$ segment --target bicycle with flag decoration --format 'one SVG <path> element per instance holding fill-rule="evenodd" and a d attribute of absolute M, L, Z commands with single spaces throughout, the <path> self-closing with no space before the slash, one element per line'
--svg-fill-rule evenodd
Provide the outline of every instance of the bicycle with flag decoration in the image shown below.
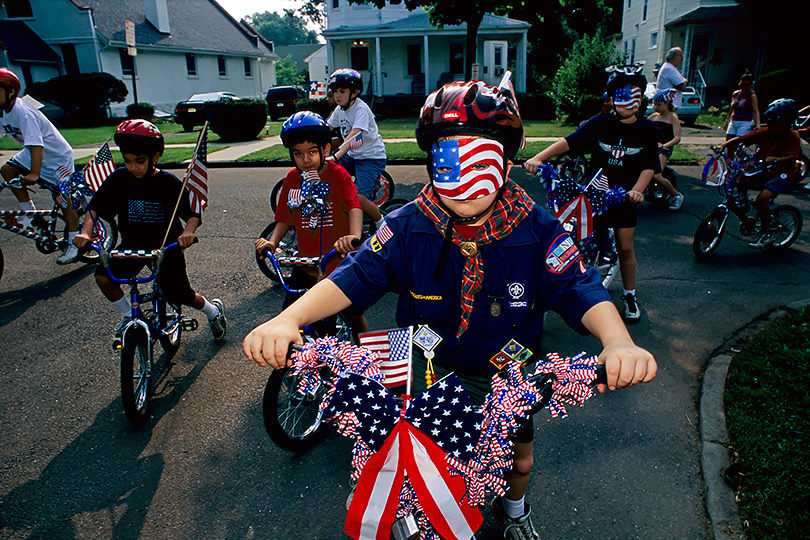
<path fill-rule="evenodd" d="M 751 198 L 743 190 L 747 179 L 763 174 L 775 167 L 777 162 L 768 163 L 739 148 L 732 159 L 713 148 L 713 153 L 704 167 L 702 178 L 705 185 L 716 186 L 724 199 L 699 224 L 693 239 L 693 251 L 696 257 L 705 258 L 716 250 L 727 229 L 728 219 L 732 213 L 740 219 L 739 231 L 742 236 L 755 237 L 763 233 L 758 213 Z M 771 208 L 771 223 L 769 232 L 773 235 L 773 241 L 765 247 L 769 249 L 785 249 L 793 243 L 801 232 L 803 220 L 801 213 L 795 206 L 784 204 Z"/>
<path fill-rule="evenodd" d="M 88 200 L 94 192 L 85 182 L 85 177 L 82 171 L 76 171 L 66 179 L 56 185 L 40 181 L 36 185 L 49 191 L 53 200 L 52 210 L 0 210 L 0 228 L 33 240 L 38 251 L 44 254 L 50 254 L 66 248 L 68 244 L 64 211 L 72 206 L 77 212 L 80 218 L 85 214 Z M 116 222 L 97 219 L 95 223 L 95 234 L 104 250 L 112 249 L 117 242 L 118 232 Z M 0 183 L 0 191 L 9 188 L 35 190 L 23 185 L 21 177 Z M 78 255 L 81 262 L 94 263 L 98 261 L 98 254 L 94 252 L 85 252 Z M 30 217 L 30 223 L 26 228 L 21 220 Z"/>
<path fill-rule="evenodd" d="M 547 191 L 547 203 L 563 226 L 574 238 L 585 264 L 594 268 L 599 272 L 604 287 L 608 288 L 618 272 L 618 258 L 612 229 L 594 228 L 594 216 L 598 216 L 612 206 L 626 200 L 627 194 L 623 188 L 609 188 L 607 180 L 600 169 L 585 186 L 570 176 L 560 174 L 554 165 L 542 164 L 538 169 L 537 174 L 542 180 Z"/>
<path fill-rule="evenodd" d="M 411 363 L 406 361 L 406 390 L 399 400 L 388 391 L 378 352 L 328 339 L 321 339 L 304 345 L 293 353 L 293 370 L 308 382 L 299 389 L 303 394 L 312 386 L 328 387 L 320 401 L 320 415 L 337 426 L 339 433 L 354 440 L 351 481 L 355 486 L 347 502 L 346 533 L 354 539 L 378 538 L 438 540 L 471 538 L 484 520 L 479 507 L 485 504 L 488 492 L 498 496 L 505 495 L 504 473 L 511 469 L 513 445 L 510 435 L 516 430 L 518 418 L 534 414 L 546 407 L 555 418 L 567 416 L 566 405 L 580 405 L 593 395 L 593 385 L 605 382 L 604 367 L 583 353 L 571 359 L 550 353 L 547 361 L 538 362 L 530 376 L 523 376 L 520 361 L 510 362 L 506 369 L 492 378 L 491 391 L 480 406 L 475 405 L 456 375 L 452 373 L 432 384 L 418 396 L 410 397 Z M 406 327 L 409 354 L 414 332 Z M 326 370 L 329 380 L 319 379 Z"/>

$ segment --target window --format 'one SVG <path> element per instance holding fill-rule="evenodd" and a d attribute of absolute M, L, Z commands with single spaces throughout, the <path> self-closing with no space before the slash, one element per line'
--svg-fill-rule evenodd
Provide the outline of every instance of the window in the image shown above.
<path fill-rule="evenodd" d="M 630 53 L 629 63 L 631 64 L 635 63 L 636 43 L 636 38 L 632 38 L 631 42 Z"/>
<path fill-rule="evenodd" d="M 658 33 L 659 32 L 655 31 L 650 33 L 650 44 L 649 48 L 652 49 L 656 49 L 658 45 Z"/>
<path fill-rule="evenodd" d="M 12 0 L 5 2 L 6 13 L 8 18 L 29 18 L 33 17 L 32 9 L 29 0 Z"/>
<path fill-rule="evenodd" d="M 456 74 L 461 74 L 465 72 L 464 59 L 464 43 L 449 43 L 449 72 Z"/>
<path fill-rule="evenodd" d="M 641 23 L 646 22 L 647 18 L 648 4 L 648 0 L 643 0 L 642 14 Z"/>
<path fill-rule="evenodd" d="M 623 46 L 624 58 L 626 62 L 626 60 L 628 56 L 628 42 L 629 41 L 625 40 Z"/>
<path fill-rule="evenodd" d="M 250 58 L 246 57 L 244 57 L 244 71 L 245 77 L 249 78 L 252 77 L 252 63 Z"/>
<path fill-rule="evenodd" d="M 217 56 L 218 69 L 218 73 L 220 77 L 227 77 L 227 68 L 225 56 L 221 55 Z"/>
<path fill-rule="evenodd" d="M 119 52 L 122 74 L 126 76 L 131 76 L 136 75 L 135 65 L 134 62 L 134 58 L 128 54 L 127 50 L 122 48 Z"/>
<path fill-rule="evenodd" d="M 186 63 L 187 75 L 191 77 L 195 77 L 198 75 L 197 68 L 196 58 L 195 54 L 191 53 L 186 53 L 185 58 L 186 56 Z"/>
<path fill-rule="evenodd" d="M 63 44 L 60 46 L 66 73 L 79 73 L 79 68 L 75 45 L 71 44 Z"/>
<path fill-rule="evenodd" d="M 407 58 L 407 75 L 413 75 L 418 74 L 423 72 L 422 67 L 422 47 L 418 44 L 409 44 L 406 46 Z"/>
<path fill-rule="evenodd" d="M 350 48 L 351 68 L 357 71 L 367 71 L 369 68 L 369 59 L 368 48 L 364 46 L 355 46 Z"/>
<path fill-rule="evenodd" d="M 627 0 L 627 4 L 626 9 L 629 10 L 631 9 L 631 4 L 632 0 Z"/>
<path fill-rule="evenodd" d="M 402 0 L 389 0 L 389 5 L 400 5 L 402 2 Z"/>
<path fill-rule="evenodd" d="M 340 1 L 338 0 L 333 0 L 332 3 L 333 10 L 334 9 L 338 9 L 340 6 Z"/>

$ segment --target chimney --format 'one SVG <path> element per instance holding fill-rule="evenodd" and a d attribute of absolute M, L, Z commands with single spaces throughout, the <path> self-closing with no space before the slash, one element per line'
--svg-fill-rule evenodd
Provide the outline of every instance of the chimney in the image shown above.
<path fill-rule="evenodd" d="M 168 15 L 167 0 L 144 0 L 145 12 L 146 19 L 161 33 L 166 34 L 170 34 L 169 17 Z"/>

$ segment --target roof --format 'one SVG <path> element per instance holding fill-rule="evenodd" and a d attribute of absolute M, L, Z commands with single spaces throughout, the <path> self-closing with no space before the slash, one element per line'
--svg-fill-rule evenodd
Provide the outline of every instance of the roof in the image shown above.
<path fill-rule="evenodd" d="M 300 69 L 304 69 L 305 59 L 325 45 L 321 43 L 316 43 L 314 44 L 300 44 L 280 46 L 280 45 L 275 47 L 275 51 L 281 58 L 285 58 L 290 54 Z"/>
<path fill-rule="evenodd" d="M 2 19 L 0 23 L 0 49 L 5 49 L 10 59 L 18 63 L 61 63 L 61 57 L 46 43 L 23 21 Z"/>
<path fill-rule="evenodd" d="M 691 23 L 702 22 L 731 22 L 736 19 L 741 19 L 750 17 L 754 14 L 749 10 L 739 5 L 727 5 L 725 6 L 705 6 L 696 8 L 665 24 L 665 28 L 671 28 Z"/>
<path fill-rule="evenodd" d="M 167 0 L 170 34 L 162 34 L 146 19 L 144 0 L 71 0 L 78 6 L 91 8 L 97 32 L 107 40 L 116 44 L 125 45 L 124 20 L 132 20 L 135 24 L 136 46 L 150 46 L 189 50 L 220 52 L 242 55 L 267 57 L 277 60 L 278 56 L 272 50 L 271 43 L 250 32 L 250 26 L 241 24 L 237 21 L 214 0 Z"/>
<path fill-rule="evenodd" d="M 427 31 L 439 34 L 443 32 L 452 33 L 466 32 L 466 23 L 459 25 L 447 25 L 438 30 L 431 25 L 427 12 L 423 11 L 417 11 L 404 18 L 377 26 L 364 26 L 354 27 L 342 26 L 324 31 L 323 36 L 335 36 L 345 34 L 354 34 L 361 33 L 366 34 L 391 33 L 395 34 L 404 33 L 414 33 L 422 35 Z M 495 31 L 513 33 L 527 31 L 532 24 L 522 21 L 485 13 L 479 29 L 479 33 Z"/>

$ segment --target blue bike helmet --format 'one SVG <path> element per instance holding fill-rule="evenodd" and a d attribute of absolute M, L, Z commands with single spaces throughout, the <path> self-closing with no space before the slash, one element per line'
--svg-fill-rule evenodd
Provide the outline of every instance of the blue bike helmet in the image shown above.
<path fill-rule="evenodd" d="M 768 124 L 777 124 L 781 123 L 792 124 L 796 119 L 798 115 L 798 111 L 796 103 L 793 99 L 786 99 L 782 98 L 771 102 L 763 114 L 764 121 Z"/>
<path fill-rule="evenodd" d="M 331 142 L 332 136 L 331 128 L 327 122 L 319 115 L 310 111 L 299 111 L 292 115 L 283 123 L 280 135 L 283 144 L 286 148 L 291 149 L 295 145 L 305 141 L 314 143 L 322 148 L 327 144 Z"/>

